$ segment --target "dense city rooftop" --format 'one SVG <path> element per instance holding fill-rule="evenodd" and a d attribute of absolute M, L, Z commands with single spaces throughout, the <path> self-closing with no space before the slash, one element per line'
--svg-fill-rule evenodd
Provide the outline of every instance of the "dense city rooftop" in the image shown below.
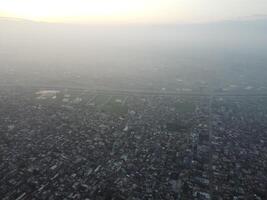
<path fill-rule="evenodd" d="M 261 96 L 256 96 L 166 95 L 150 95 L 126 93 L 122 94 L 89 92 L 84 90 L 52 89 L 13 89 L 0 90 L 0 160 L 0 195 L 4 200 L 45 199 L 95 199 L 104 200 L 137 199 L 216 199 L 220 200 L 229 199 L 266 199 L 267 186 L 267 151 L 266 147 L 267 137 L 266 129 L 267 117 L 267 97 Z"/>

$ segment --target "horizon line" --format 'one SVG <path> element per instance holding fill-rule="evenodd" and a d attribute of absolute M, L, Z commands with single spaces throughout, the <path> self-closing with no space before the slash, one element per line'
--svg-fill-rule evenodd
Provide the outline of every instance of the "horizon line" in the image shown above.
<path fill-rule="evenodd" d="M 7 20 L 21 22 L 28 22 L 37 23 L 54 24 L 71 25 L 92 26 L 96 25 L 97 26 L 103 26 L 101 25 L 110 26 L 116 26 L 125 25 L 123 26 L 132 25 L 140 25 L 144 26 L 147 25 L 152 26 L 156 26 L 185 25 L 202 25 L 209 24 L 226 22 L 243 21 L 263 20 L 267 19 L 267 15 L 261 14 L 257 14 L 249 16 L 245 16 L 229 19 L 224 19 L 207 21 L 191 22 L 185 22 L 179 21 L 175 22 L 163 23 L 165 22 L 158 23 L 154 22 L 148 23 L 150 22 L 106 22 L 108 23 L 101 22 L 97 23 L 97 22 L 93 23 L 87 22 L 71 22 L 65 21 L 67 22 L 59 21 L 38 20 L 16 17 L 14 17 L 0 16 L 0 20 Z"/>

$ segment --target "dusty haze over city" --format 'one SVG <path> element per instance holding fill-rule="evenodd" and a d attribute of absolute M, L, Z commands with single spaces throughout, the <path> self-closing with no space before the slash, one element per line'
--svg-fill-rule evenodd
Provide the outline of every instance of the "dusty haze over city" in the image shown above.
<path fill-rule="evenodd" d="M 0 0 L 0 200 L 7 200 L 267 200 L 267 25 L 267 0 L 76 0 Z"/>
<path fill-rule="evenodd" d="M 255 88 L 265 87 L 266 65 L 267 31 L 266 26 L 267 18 L 263 16 L 254 16 L 244 19 L 213 22 L 208 23 L 174 24 L 156 24 L 146 25 L 142 24 L 114 25 L 86 25 L 55 23 L 37 22 L 20 19 L 4 18 L 0 19 L 1 30 L 0 34 L 1 82 L 11 84 L 49 84 L 75 86 L 89 86 L 110 87 L 118 89 L 131 89 L 152 89 L 160 90 L 164 87 L 168 90 L 175 90 L 184 87 L 191 89 L 199 86 L 199 82 L 212 85 L 218 89 L 232 85 L 237 85 L 240 89 L 252 84 Z"/>

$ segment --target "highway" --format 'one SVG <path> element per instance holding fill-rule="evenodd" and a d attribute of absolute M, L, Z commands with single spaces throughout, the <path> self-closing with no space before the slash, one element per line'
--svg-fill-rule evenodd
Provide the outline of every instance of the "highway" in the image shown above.
<path fill-rule="evenodd" d="M 24 85 L 2 84 L 1 83 L 0 88 L 1 89 L 5 89 L 9 87 L 12 88 L 19 88 L 23 89 L 28 88 L 39 90 L 58 90 L 63 91 L 61 90 L 78 91 L 98 94 L 115 95 L 139 96 L 182 96 L 201 97 L 209 97 L 211 96 L 210 92 L 177 92 L 159 91 L 137 90 L 129 90 L 107 89 L 98 89 L 86 87 L 74 87 L 62 86 L 38 85 L 30 86 Z M 267 93 L 245 92 L 232 93 L 220 92 L 213 92 L 212 95 L 214 97 L 245 97 L 249 96 L 254 97 L 267 97 Z"/>

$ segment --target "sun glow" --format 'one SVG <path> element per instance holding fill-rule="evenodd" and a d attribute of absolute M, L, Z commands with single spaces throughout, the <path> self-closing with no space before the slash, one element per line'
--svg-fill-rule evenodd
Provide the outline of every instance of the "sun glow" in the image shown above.
<path fill-rule="evenodd" d="M 39 1 L 37 0 L 30 0 L 20 1 L 8 1 L 4 3 L 1 3 L 0 12 L 4 13 L 6 16 L 10 16 L 18 18 L 22 18 L 26 19 L 42 21 L 81 21 L 114 21 L 118 20 L 122 21 L 137 18 L 144 15 L 144 10 L 146 6 L 142 1 L 116 0 L 52 0 Z"/>
<path fill-rule="evenodd" d="M 233 19 L 242 16 L 247 16 L 264 13 L 263 14 L 267 13 L 267 0 L 181 0 L 0 0 L 0 17 L 9 17 L 22 18 L 32 20 L 52 22 L 64 22 L 87 23 L 136 23 L 166 23 L 216 21 L 216 20 Z M 240 9 L 240 5 L 242 5 L 242 9 Z"/>

